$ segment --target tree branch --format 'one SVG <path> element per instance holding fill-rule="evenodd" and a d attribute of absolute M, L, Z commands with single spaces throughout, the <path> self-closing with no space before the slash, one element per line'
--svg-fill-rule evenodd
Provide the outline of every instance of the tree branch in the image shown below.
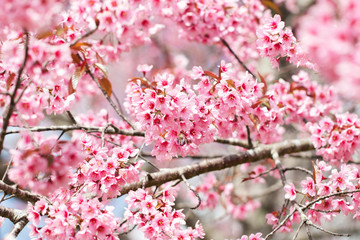
<path fill-rule="evenodd" d="M 2 152 L 4 144 L 6 132 L 7 129 L 13 112 L 14 112 L 16 103 L 15 102 L 16 94 L 21 84 L 21 77 L 25 68 L 28 57 L 29 43 L 29 35 L 27 31 L 25 31 L 25 48 L 24 59 L 22 64 L 17 74 L 17 78 L 15 83 L 14 90 L 10 97 L 10 102 L 7 109 L 4 110 L 4 114 L 2 126 L 2 130 L 0 134 L 0 153 Z"/>
<path fill-rule="evenodd" d="M 124 186 L 120 192 L 122 196 L 130 191 L 143 187 L 159 186 L 164 183 L 179 179 L 182 180 L 181 173 L 187 179 L 197 176 L 201 174 L 224 169 L 245 163 L 254 162 L 271 157 L 271 150 L 275 149 L 280 156 L 291 153 L 313 150 L 314 148 L 311 142 L 307 138 L 302 140 L 297 140 L 285 141 L 278 143 L 260 146 L 238 154 L 229 155 L 224 157 L 208 160 L 204 160 L 198 163 L 181 167 L 163 170 L 162 171 L 149 174 L 144 178 L 139 181 Z"/>
<path fill-rule="evenodd" d="M 83 130 L 89 132 L 97 132 L 102 133 L 103 131 L 103 127 L 88 126 L 80 125 L 61 125 L 59 126 L 34 127 L 30 128 L 24 128 L 17 130 L 13 130 L 5 132 L 5 135 L 11 134 L 15 134 L 19 133 L 24 130 L 32 132 L 55 131 L 64 131 Z M 145 137 L 145 132 L 136 130 L 126 130 L 120 129 L 112 125 L 112 128 L 108 128 L 105 132 L 107 134 L 118 134 L 128 136 L 132 136 Z M 214 142 L 231 145 L 238 146 L 248 149 L 249 148 L 248 144 L 244 141 L 236 139 L 228 138 L 230 139 L 225 139 L 217 137 L 214 137 Z"/>
<path fill-rule="evenodd" d="M 24 190 L 19 189 L 15 187 L 8 185 L 2 181 L 0 181 L 0 190 L 4 191 L 5 194 L 15 195 L 17 197 L 23 200 L 28 201 L 33 203 L 39 200 L 43 197 L 40 195 L 34 194 Z"/>
<path fill-rule="evenodd" d="M 4 240 L 14 240 L 26 225 L 29 222 L 26 216 L 16 222 L 13 228 L 10 233 L 6 236 Z"/>
<path fill-rule="evenodd" d="M 15 239 L 17 235 L 18 235 L 28 222 L 27 216 L 27 212 L 24 210 L 20 210 L 11 208 L 3 207 L 5 206 L 0 206 L 0 216 L 7 218 L 12 222 L 14 223 L 14 226 L 10 233 L 5 237 L 6 240 Z"/>

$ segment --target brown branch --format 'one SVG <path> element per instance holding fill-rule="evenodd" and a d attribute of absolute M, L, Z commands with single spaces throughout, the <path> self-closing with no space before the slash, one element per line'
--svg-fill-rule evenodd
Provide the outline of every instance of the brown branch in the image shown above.
<path fill-rule="evenodd" d="M 271 157 L 271 150 L 275 148 L 280 156 L 291 153 L 313 150 L 314 148 L 309 139 L 304 139 L 302 140 L 296 140 L 286 141 L 278 143 L 260 146 L 238 154 L 229 155 L 222 158 L 218 158 L 209 160 L 204 160 L 200 162 L 182 167 L 172 168 L 149 174 L 144 178 L 139 181 L 124 186 L 120 192 L 122 196 L 132 190 L 135 190 L 144 186 L 145 187 L 158 186 L 164 183 L 180 179 L 182 179 L 181 174 L 187 179 L 206 173 L 214 171 L 221 170 L 245 163 L 254 162 Z"/>
<path fill-rule="evenodd" d="M 14 134 L 19 133 L 24 130 L 33 132 L 54 131 L 66 131 L 81 130 L 89 132 L 99 132 L 99 133 L 103 132 L 104 127 L 87 126 L 79 125 L 64 125 L 60 126 L 53 126 L 41 127 L 23 128 L 19 130 L 14 130 L 8 131 L 4 134 Z M 108 128 L 105 132 L 107 134 L 118 134 L 128 136 L 135 136 L 144 137 L 145 133 L 141 131 L 124 130 L 113 127 L 112 128 Z"/>
<path fill-rule="evenodd" d="M 18 235 L 23 229 L 29 221 L 28 220 L 26 216 L 16 222 L 13 228 L 10 233 L 6 236 L 4 240 L 11 240 L 15 239 Z"/>
<path fill-rule="evenodd" d="M 21 83 L 21 77 L 25 68 L 28 57 L 29 43 L 29 35 L 27 31 L 25 31 L 25 48 L 24 59 L 22 64 L 17 74 L 17 78 L 15 83 L 14 90 L 10 97 L 10 102 L 7 109 L 4 110 L 4 113 L 2 130 L 0 134 L 0 153 L 2 152 L 4 144 L 5 139 L 6 131 L 9 125 L 10 119 L 15 109 L 16 101 L 15 99 L 16 97 L 17 92 L 20 87 Z"/>
<path fill-rule="evenodd" d="M 18 222 L 22 218 L 27 215 L 26 212 L 26 211 L 10 208 L 2 206 L 0 206 L 0 216 L 7 218 L 14 223 Z"/>
<path fill-rule="evenodd" d="M 15 134 L 19 133 L 24 130 L 33 132 L 54 131 L 66 131 L 81 130 L 89 132 L 99 132 L 99 133 L 103 132 L 103 127 L 88 126 L 78 125 L 61 125 L 59 126 L 34 127 L 30 128 L 22 128 L 18 130 L 12 130 L 5 132 L 5 135 L 11 134 Z M 146 137 L 145 136 L 145 132 L 136 130 L 126 130 L 120 129 L 112 125 L 112 128 L 107 129 L 105 132 L 107 134 L 118 134 L 128 136 Z M 231 145 L 238 146 L 248 149 L 249 148 L 248 144 L 244 141 L 236 139 L 231 139 L 233 138 L 226 139 L 215 137 L 214 138 L 214 142 Z M 186 157 L 190 157 L 192 156 L 188 156 Z"/>
<path fill-rule="evenodd" d="M 24 190 L 19 189 L 15 187 L 8 185 L 2 181 L 0 181 L 0 190 L 4 191 L 5 194 L 15 195 L 17 197 L 23 200 L 28 201 L 33 203 L 39 200 L 43 197 L 40 195 L 34 194 Z"/>
<path fill-rule="evenodd" d="M 6 240 L 15 239 L 17 235 L 18 235 L 28 222 L 27 216 L 27 212 L 24 210 L 20 210 L 11 208 L 3 207 L 5 206 L 0 206 L 0 216 L 7 218 L 12 222 L 14 223 L 14 226 L 12 230 L 5 238 Z"/>

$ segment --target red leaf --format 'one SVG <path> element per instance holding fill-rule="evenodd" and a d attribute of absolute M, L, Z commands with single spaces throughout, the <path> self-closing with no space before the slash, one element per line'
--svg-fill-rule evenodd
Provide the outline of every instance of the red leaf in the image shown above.
<path fill-rule="evenodd" d="M 84 74 L 86 69 L 86 61 L 83 61 L 82 65 L 79 67 L 77 67 L 74 73 L 69 82 L 68 90 L 69 94 L 69 95 L 75 92 L 77 88 L 78 84 L 79 81 Z"/>
<path fill-rule="evenodd" d="M 204 74 L 215 79 L 219 81 L 219 77 L 215 74 L 209 71 L 204 71 Z"/>
<path fill-rule="evenodd" d="M 112 92 L 112 87 L 111 83 L 108 78 L 104 77 L 100 79 L 99 78 L 99 82 L 101 86 L 106 92 L 109 97 L 111 96 Z"/>
<path fill-rule="evenodd" d="M 15 73 L 10 73 L 9 76 L 6 81 L 6 87 L 8 91 L 10 87 L 12 82 L 13 82 L 14 79 L 16 75 Z"/>
<path fill-rule="evenodd" d="M 265 95 L 267 91 L 267 84 L 263 76 L 258 72 L 259 77 L 261 81 L 264 85 L 263 90 L 262 88 L 263 95 Z"/>
<path fill-rule="evenodd" d="M 93 46 L 92 45 L 92 44 L 85 42 L 78 42 L 73 45 L 69 47 L 73 50 L 82 51 L 85 49 L 85 48 Z"/>
<path fill-rule="evenodd" d="M 262 4 L 266 7 L 267 7 L 272 10 L 279 14 L 280 15 L 282 15 L 282 13 L 278 6 L 272 1 L 268 0 L 262 0 Z"/>

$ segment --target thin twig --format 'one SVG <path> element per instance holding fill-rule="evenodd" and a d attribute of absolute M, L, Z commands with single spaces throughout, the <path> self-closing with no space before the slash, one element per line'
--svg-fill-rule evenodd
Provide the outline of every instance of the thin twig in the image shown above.
<path fill-rule="evenodd" d="M 187 180 L 183 174 L 181 174 L 181 177 L 184 182 L 188 188 L 190 190 L 194 193 L 198 200 L 198 204 L 194 207 L 189 208 L 191 209 L 197 209 L 201 204 L 201 199 L 198 193 L 192 188 Z"/>
<path fill-rule="evenodd" d="M 67 114 L 71 121 L 74 125 L 77 125 L 77 122 L 75 118 L 71 112 L 70 111 L 66 111 Z"/>
<path fill-rule="evenodd" d="M 267 240 L 268 239 L 283 226 L 290 217 L 294 214 L 296 210 L 294 208 L 283 220 L 281 223 L 268 234 L 265 236 L 264 240 Z"/>
<path fill-rule="evenodd" d="M 140 155 L 139 158 L 141 158 L 143 160 L 158 171 L 159 173 L 160 169 L 159 167 L 158 167 L 153 163 L 147 159 L 143 157 Z"/>
<path fill-rule="evenodd" d="M 230 145 L 239 146 L 247 149 L 251 149 L 251 148 L 247 142 L 236 139 L 230 138 L 226 139 L 217 137 L 214 137 L 214 141 L 218 143 L 226 144 Z"/>
<path fill-rule="evenodd" d="M 295 170 L 304 172 L 309 175 L 311 176 L 313 175 L 312 172 L 304 168 L 300 167 L 287 167 L 289 168 L 284 168 L 283 170 L 284 172 L 288 171 L 292 171 Z"/>
<path fill-rule="evenodd" d="M 124 116 L 107 93 L 105 89 L 101 86 L 99 82 L 95 77 L 90 70 L 90 69 L 87 63 L 86 64 L 87 72 L 92 79 L 96 84 L 103 94 L 109 103 L 116 112 L 120 118 L 126 122 L 131 128 L 135 130 L 136 129 L 134 125 Z"/>
<path fill-rule="evenodd" d="M 6 132 L 5 135 L 19 133 L 24 130 L 32 132 L 55 131 L 66 131 L 81 130 L 89 132 L 97 132 L 101 133 L 103 129 L 103 127 L 88 126 L 78 125 L 63 125 L 59 126 L 54 126 L 40 127 L 26 128 L 22 128 L 19 130 L 11 130 Z M 116 128 L 113 129 L 109 129 L 104 132 L 107 134 L 116 134 L 128 136 L 135 136 L 144 137 L 145 133 L 141 131 L 125 130 Z"/>
<path fill-rule="evenodd" d="M 95 25 L 97 26 L 93 29 L 89 31 L 83 35 L 78 38 L 70 44 L 70 47 L 72 47 L 78 43 L 78 42 L 87 37 L 88 37 L 97 31 L 98 27 L 98 24 Z"/>
<path fill-rule="evenodd" d="M 97 132 L 101 133 L 102 131 L 102 127 L 89 126 L 79 125 L 60 125 L 58 126 L 35 127 L 29 128 L 22 128 L 18 130 L 12 130 L 5 132 L 5 135 L 11 134 L 15 134 L 19 133 L 24 130 L 32 132 L 55 131 L 64 131 L 83 130 L 89 132 Z M 120 129 L 116 127 L 113 128 L 115 129 L 110 129 L 105 132 L 107 134 L 116 134 L 128 136 L 132 136 L 143 137 L 145 136 L 145 132 L 136 130 L 128 130 Z M 227 139 L 216 137 L 214 137 L 214 142 L 236 146 L 239 146 L 248 149 L 250 148 L 247 142 L 240 140 L 231 138 Z M 185 156 L 188 157 L 192 157 L 190 156 Z"/>
<path fill-rule="evenodd" d="M 306 223 L 309 225 L 321 231 L 329 234 L 335 236 L 342 236 L 349 237 L 352 235 L 348 234 L 344 234 L 332 232 L 321 227 L 317 225 L 310 222 L 311 223 Z"/>
<path fill-rule="evenodd" d="M 236 59 L 241 66 L 252 75 L 255 80 L 257 80 L 256 76 L 254 75 L 250 69 L 248 69 L 248 68 L 244 63 L 244 62 L 240 60 L 240 59 L 237 55 L 232 49 L 226 41 L 222 38 L 220 38 L 222 42 L 227 48 L 230 52 Z"/>
<path fill-rule="evenodd" d="M 112 95 L 114 96 L 116 102 L 121 113 L 123 114 L 123 112 L 120 101 L 119 100 L 119 99 L 114 91 L 112 91 Z"/>
<path fill-rule="evenodd" d="M 308 236 L 308 240 L 312 240 L 312 238 L 310 230 L 309 225 L 305 225 L 307 234 Z"/>
<path fill-rule="evenodd" d="M 297 237 L 299 232 L 300 232 L 301 227 L 305 224 L 305 222 L 301 222 L 301 223 L 298 227 L 296 231 L 294 236 L 293 236 L 292 240 L 296 240 Z"/>

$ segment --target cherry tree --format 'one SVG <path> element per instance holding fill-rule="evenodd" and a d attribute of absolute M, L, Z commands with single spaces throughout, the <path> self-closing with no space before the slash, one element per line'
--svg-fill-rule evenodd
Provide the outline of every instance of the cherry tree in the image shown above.
<path fill-rule="evenodd" d="M 230 238 L 243 240 L 296 239 L 302 235 L 311 240 L 316 233 L 319 237 L 350 236 L 349 228 L 333 229 L 337 216 L 345 215 L 347 220 L 360 220 L 360 169 L 356 151 L 360 145 L 360 118 L 356 115 L 360 84 L 360 2 L 356 0 L 325 0 L 309 1 L 283 0 L 182 0 L 178 1 L 166 0 L 0 0 L 0 103 L 2 111 L 0 139 L 2 170 L 0 209 L 1 223 L 7 219 L 14 224 L 5 239 L 14 239 L 26 228 L 30 229 L 29 239 L 128 239 L 132 231 L 140 232 L 145 239 L 197 239 Z M 11 208 L 6 205 L 16 198 L 25 203 L 25 208 Z M 236 231 L 230 228 L 236 223 Z"/>

